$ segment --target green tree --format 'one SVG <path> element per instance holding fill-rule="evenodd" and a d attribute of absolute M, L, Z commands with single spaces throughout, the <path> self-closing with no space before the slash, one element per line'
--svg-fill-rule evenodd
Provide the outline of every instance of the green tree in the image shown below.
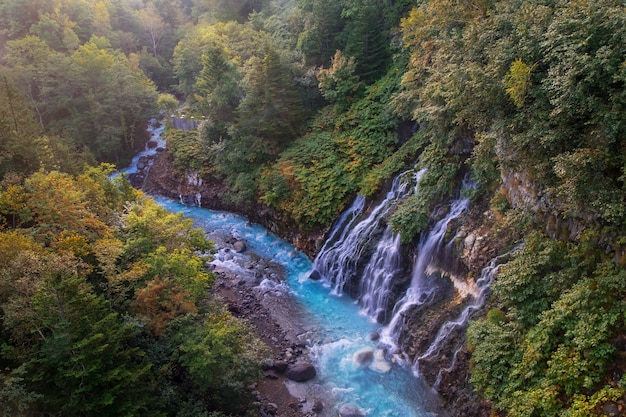
<path fill-rule="evenodd" d="M 38 391 L 46 394 L 41 401 L 43 409 L 77 416 L 94 412 L 119 415 L 140 415 L 146 413 L 150 408 L 148 373 L 151 365 L 142 361 L 143 353 L 132 345 L 136 330 L 131 326 L 122 322 L 116 313 L 109 312 L 103 299 L 95 295 L 81 277 L 61 273 L 50 277 L 32 299 L 42 338 L 41 345 L 33 350 L 27 365 L 28 372 Z"/>
<path fill-rule="evenodd" d="M 340 37 L 344 24 L 341 18 L 342 6 L 341 2 L 329 0 L 314 1 L 312 0 L 300 0 L 298 3 L 303 22 L 303 29 L 299 34 L 297 45 L 298 50 L 303 54 L 307 63 L 314 65 L 327 64 L 337 50 L 342 48 Z"/>
<path fill-rule="evenodd" d="M 222 47 L 216 45 L 209 48 L 202 56 L 202 69 L 198 75 L 197 80 L 197 90 L 196 99 L 200 105 L 202 113 L 206 115 L 219 126 L 222 126 L 221 131 L 226 133 L 226 126 L 234 121 L 235 115 L 235 110 L 238 105 L 242 95 L 241 89 L 239 83 L 241 79 L 237 65 L 230 60 L 227 54 Z"/>
<path fill-rule="evenodd" d="M 357 67 L 357 73 L 365 83 L 371 84 L 385 73 L 390 63 L 391 56 L 389 48 L 389 41 L 386 35 L 387 32 L 383 21 L 380 17 L 384 14 L 383 7 L 380 2 L 369 0 L 355 1 L 353 7 L 344 9 L 343 15 L 346 20 L 346 25 L 344 30 L 345 42 L 344 50 L 346 55 L 356 59 Z"/>
<path fill-rule="evenodd" d="M 320 68 L 316 74 L 319 81 L 319 87 L 323 96 L 331 103 L 335 103 L 338 107 L 338 111 L 345 111 L 351 103 L 355 101 L 361 91 L 362 84 L 359 81 L 359 77 L 356 71 L 356 63 L 354 57 L 346 57 L 341 51 L 337 50 L 331 61 L 331 65 L 328 69 Z"/>
<path fill-rule="evenodd" d="M 238 129 L 244 134 L 254 135 L 264 141 L 270 155 L 277 155 L 283 147 L 298 136 L 302 129 L 303 115 L 301 104 L 298 97 L 293 79 L 287 67 L 282 63 L 279 55 L 273 48 L 268 47 L 262 60 L 251 60 L 246 72 L 243 84 L 245 96 L 237 108 L 237 121 Z"/>
<path fill-rule="evenodd" d="M 249 394 L 247 386 L 258 379 L 259 371 L 259 363 L 267 352 L 267 348 L 254 334 L 251 328 L 243 322 L 229 314 L 222 308 L 215 306 L 200 326 L 184 327 L 178 332 L 179 344 L 179 361 L 191 376 L 195 385 L 209 400 L 210 404 L 227 412 L 242 413 L 248 401 Z"/>

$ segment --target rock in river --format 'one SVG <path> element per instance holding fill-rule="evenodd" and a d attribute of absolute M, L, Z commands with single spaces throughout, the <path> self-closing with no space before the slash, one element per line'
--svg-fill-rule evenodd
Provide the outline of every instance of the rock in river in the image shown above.
<path fill-rule="evenodd" d="M 304 382 L 310 380 L 316 376 L 316 369 L 311 363 L 307 362 L 298 362 L 289 365 L 286 370 L 285 375 L 287 378 L 296 382 Z"/>

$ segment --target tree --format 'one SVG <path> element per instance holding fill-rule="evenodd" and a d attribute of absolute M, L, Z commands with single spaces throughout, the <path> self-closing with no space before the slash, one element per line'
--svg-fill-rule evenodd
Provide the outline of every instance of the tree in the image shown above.
<path fill-rule="evenodd" d="M 244 78 L 244 97 L 237 109 L 237 125 L 243 134 L 247 134 L 259 137 L 266 144 L 269 155 L 277 155 L 281 148 L 296 138 L 301 130 L 303 118 L 301 105 L 290 73 L 281 61 L 277 52 L 269 46 L 262 60 L 258 59 L 251 59 Z"/>
<path fill-rule="evenodd" d="M 259 363 L 266 352 L 266 348 L 245 323 L 227 313 L 224 309 L 214 305 L 201 325 L 192 327 L 183 326 L 178 333 L 179 355 L 180 362 L 191 376 L 194 384 L 206 395 L 212 405 L 228 412 L 239 413 L 245 410 L 246 400 L 248 394 L 247 386 L 258 378 Z"/>
<path fill-rule="evenodd" d="M 93 294 L 89 286 L 78 276 L 62 273 L 49 276 L 34 298 L 33 303 L 42 336 L 41 345 L 31 352 L 27 367 L 31 379 L 40 392 L 47 394 L 41 401 L 43 409 L 77 416 L 94 412 L 118 415 L 140 415 L 149 410 L 151 385 L 148 381 L 149 364 L 142 361 L 142 352 L 131 345 L 137 332 L 133 326 L 123 323 L 117 314 L 109 312 L 103 299 Z"/>
<path fill-rule="evenodd" d="M 197 91 L 196 98 L 201 107 L 202 113 L 208 116 L 216 124 L 220 126 L 226 126 L 234 121 L 235 114 L 235 110 L 238 105 L 242 95 L 239 83 L 241 79 L 237 65 L 230 60 L 222 47 L 216 45 L 209 48 L 202 56 L 202 69 L 198 75 L 197 82 Z M 220 129 L 225 132 L 225 128 Z"/>
<path fill-rule="evenodd" d="M 177 109 L 179 105 L 179 101 L 171 94 L 159 94 L 157 101 L 157 106 L 159 109 L 167 114 L 173 114 Z"/>
<path fill-rule="evenodd" d="M 336 50 L 341 49 L 343 45 L 340 41 L 341 32 L 344 26 L 344 22 L 341 18 L 342 7 L 342 3 L 337 1 L 329 0 L 311 1 L 313 0 L 302 0 L 298 5 L 302 15 L 303 25 L 303 29 L 299 34 L 297 45 L 298 50 L 303 54 L 307 63 L 311 65 L 323 65 L 329 62 Z"/>
<path fill-rule="evenodd" d="M 372 83 L 385 73 L 390 63 L 391 55 L 389 49 L 389 42 L 386 36 L 386 29 L 383 25 L 384 21 L 380 18 L 384 11 L 379 1 L 364 0 L 356 2 L 355 7 L 344 10 L 342 14 L 347 20 L 344 31 L 346 40 L 344 50 L 347 56 L 354 57 L 357 64 L 357 73 L 364 82 L 368 84 Z"/>
<path fill-rule="evenodd" d="M 359 82 L 359 77 L 356 72 L 357 66 L 354 57 L 346 57 L 341 51 L 337 50 L 331 61 L 331 65 L 329 69 L 320 68 L 317 73 L 317 77 L 319 81 L 319 87 L 324 97 L 329 101 L 336 104 L 339 111 L 345 111 L 358 95 L 362 86 Z"/>
<path fill-rule="evenodd" d="M 168 28 L 166 24 L 159 14 L 153 2 L 148 2 L 145 7 L 137 12 L 137 18 L 139 23 L 149 38 L 152 52 L 154 57 L 159 56 L 158 49 L 160 43 Z"/>

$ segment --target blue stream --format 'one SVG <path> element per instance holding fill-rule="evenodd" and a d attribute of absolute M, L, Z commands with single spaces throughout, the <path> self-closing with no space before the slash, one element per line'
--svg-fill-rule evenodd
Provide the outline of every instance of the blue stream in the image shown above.
<path fill-rule="evenodd" d="M 316 321 L 319 328 L 323 329 L 323 335 L 317 341 L 309 341 L 313 360 L 319 374 L 308 387 L 326 392 L 324 415 L 334 416 L 338 407 L 345 403 L 354 404 L 363 410 L 367 416 L 384 417 L 417 417 L 438 415 L 433 410 L 434 396 L 408 368 L 385 360 L 380 363 L 391 370 L 356 365 L 353 361 L 354 353 L 364 348 L 378 349 L 377 342 L 370 341 L 370 334 L 380 331 L 379 325 L 359 313 L 359 307 L 350 297 L 331 295 L 331 289 L 322 282 L 307 279 L 313 265 L 309 258 L 295 250 L 293 246 L 268 232 L 260 226 L 250 223 L 244 218 L 230 214 L 194 207 L 185 206 L 175 201 L 155 196 L 156 201 L 170 211 L 182 213 L 208 232 L 222 231 L 245 241 L 249 249 L 261 256 L 275 261 L 284 267 L 287 275 L 287 284 L 292 295 Z"/>

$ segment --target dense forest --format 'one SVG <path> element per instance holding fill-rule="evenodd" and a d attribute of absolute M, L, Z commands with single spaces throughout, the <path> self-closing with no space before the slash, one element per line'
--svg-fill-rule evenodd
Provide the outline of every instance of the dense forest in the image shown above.
<path fill-rule="evenodd" d="M 199 128 L 185 131 L 167 127 L 168 150 L 180 175 L 191 172 L 226 185 L 220 198 L 243 207 L 263 204 L 291 222 L 303 234 L 328 227 L 357 193 L 374 198 L 397 171 L 426 168 L 419 192 L 398 204 L 389 220 L 404 242 L 415 242 L 441 202 L 455 194 L 468 173 L 478 186 L 468 192 L 479 213 L 474 219 L 502 241 L 501 251 L 525 242 L 496 278 L 487 313 L 468 329 L 472 384 L 478 396 L 492 406 L 494 416 L 561 416 L 619 415 L 626 389 L 626 4 L 618 0 L 0 0 L 0 405 L 3 415 L 93 416 L 98 415 L 202 416 L 245 415 L 247 387 L 256 377 L 264 346 L 208 292 L 213 277 L 203 268 L 212 245 L 186 221 L 163 210 L 121 176 L 110 178 L 115 164 L 122 168 L 147 139 L 146 124 L 154 115 L 200 120 Z"/>

